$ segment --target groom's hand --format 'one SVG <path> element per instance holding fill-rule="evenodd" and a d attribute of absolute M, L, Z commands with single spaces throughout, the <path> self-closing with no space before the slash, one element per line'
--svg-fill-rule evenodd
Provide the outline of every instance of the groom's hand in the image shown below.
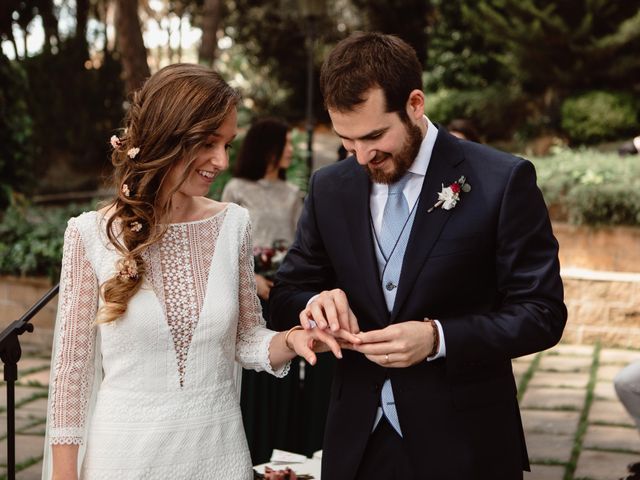
<path fill-rule="evenodd" d="M 357 335 L 360 331 L 357 319 L 350 307 L 345 293 L 340 288 L 328 291 L 323 291 L 314 298 L 300 314 L 300 322 L 304 329 L 308 330 L 315 327 L 311 322 L 315 322 L 315 326 L 320 329 L 343 341 L 354 344 L 362 343 Z"/>
<path fill-rule="evenodd" d="M 363 353 L 370 360 L 384 367 L 395 368 L 407 367 L 422 361 L 426 358 L 433 348 L 433 322 L 417 321 L 408 321 L 390 325 L 382 329 L 359 333 L 358 337 L 362 340 L 361 344 L 350 347 L 354 350 Z"/>

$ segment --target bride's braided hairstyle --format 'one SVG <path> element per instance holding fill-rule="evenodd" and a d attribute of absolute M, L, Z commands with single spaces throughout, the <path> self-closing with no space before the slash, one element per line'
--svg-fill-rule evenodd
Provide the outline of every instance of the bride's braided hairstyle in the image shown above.
<path fill-rule="evenodd" d="M 146 248 L 160 240 L 167 227 L 172 195 L 186 179 L 198 151 L 206 142 L 207 137 L 218 129 L 230 111 L 235 108 L 240 98 L 238 93 L 225 82 L 219 74 L 203 66 L 190 64 L 174 64 L 162 69 L 150 77 L 139 91 L 134 92 L 131 105 L 126 115 L 124 128 L 120 137 L 112 137 L 113 152 L 111 160 L 114 167 L 113 179 L 117 194 L 109 210 L 106 233 L 110 241 L 121 255 L 116 265 L 116 273 L 100 288 L 104 302 L 97 315 L 97 323 L 112 322 L 126 312 L 128 301 L 140 289 L 146 269 L 142 254 Z M 165 195 L 159 195 L 173 167 L 183 169 L 181 182 Z"/>

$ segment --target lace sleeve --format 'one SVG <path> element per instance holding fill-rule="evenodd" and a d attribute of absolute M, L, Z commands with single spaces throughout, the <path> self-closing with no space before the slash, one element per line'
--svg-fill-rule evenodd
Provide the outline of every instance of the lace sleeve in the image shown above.
<path fill-rule="evenodd" d="M 97 277 L 87 257 L 80 233 L 73 218 L 69 223 L 65 233 L 57 319 L 56 327 L 52 376 L 48 416 L 50 444 L 82 444 L 85 430 L 85 422 L 94 370 L 93 362 L 94 358 L 95 331 L 93 323 L 97 309 L 98 293 Z"/>
<path fill-rule="evenodd" d="M 289 372 L 290 362 L 274 372 L 269 360 L 269 346 L 272 339 L 277 333 L 266 328 L 266 323 L 262 316 L 262 310 L 256 292 L 256 287 L 254 275 L 254 268 L 252 252 L 251 231 L 249 223 L 244 234 L 239 257 L 239 317 L 236 344 L 236 360 L 245 368 L 268 372 L 278 377 L 283 377 Z"/>

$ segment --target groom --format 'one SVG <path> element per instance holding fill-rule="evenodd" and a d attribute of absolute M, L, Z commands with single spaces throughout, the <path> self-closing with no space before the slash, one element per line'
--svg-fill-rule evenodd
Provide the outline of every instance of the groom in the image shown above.
<path fill-rule="evenodd" d="M 300 322 L 304 328 L 320 328 L 340 339 L 344 332 L 358 333 L 361 344 L 344 344 L 344 355 L 335 372 L 325 433 L 322 468 L 323 478 L 333 480 L 372 479 L 520 479 L 529 466 L 510 359 L 549 348 L 559 341 L 567 319 L 555 240 L 531 162 L 453 136 L 424 116 L 425 97 L 421 81 L 422 68 L 412 48 L 396 37 L 377 33 L 356 33 L 338 44 L 323 64 L 320 83 L 333 128 L 352 157 L 318 171 L 312 178 L 294 243 L 278 273 L 270 301 L 272 323 L 283 330 Z"/>

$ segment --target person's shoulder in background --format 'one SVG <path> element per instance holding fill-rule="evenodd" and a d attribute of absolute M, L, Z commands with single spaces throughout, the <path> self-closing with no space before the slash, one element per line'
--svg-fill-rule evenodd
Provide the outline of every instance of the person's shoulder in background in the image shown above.
<path fill-rule="evenodd" d="M 618 153 L 620 156 L 633 155 L 637 155 L 640 151 L 640 135 L 622 144 L 618 148 Z"/>

